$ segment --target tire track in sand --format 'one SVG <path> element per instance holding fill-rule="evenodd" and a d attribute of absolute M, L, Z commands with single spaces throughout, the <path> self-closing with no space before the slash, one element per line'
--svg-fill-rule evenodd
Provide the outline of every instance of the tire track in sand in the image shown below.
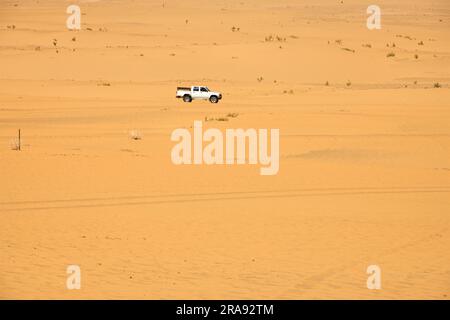
<path fill-rule="evenodd" d="M 341 188 L 319 188 L 297 189 L 273 190 L 245 191 L 216 192 L 208 193 L 178 193 L 154 195 L 130 196 L 81 198 L 65 199 L 12 201 L 0 202 L 0 211 L 4 212 L 13 211 L 32 211 L 83 208 L 112 207 L 146 205 L 198 202 L 205 201 L 218 201 L 241 200 L 309 197 L 357 195 L 400 194 L 448 193 L 450 193 L 450 186 L 425 186 L 423 187 L 383 187 Z"/>

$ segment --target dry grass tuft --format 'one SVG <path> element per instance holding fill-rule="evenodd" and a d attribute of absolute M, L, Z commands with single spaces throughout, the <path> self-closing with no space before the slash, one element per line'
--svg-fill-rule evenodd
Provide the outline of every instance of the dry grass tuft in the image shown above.
<path fill-rule="evenodd" d="M 389 58 L 390 57 L 395 57 L 395 53 L 394 52 L 390 52 L 385 56 Z"/>
<path fill-rule="evenodd" d="M 131 130 L 129 133 L 131 139 L 136 140 L 141 140 L 142 138 L 142 137 L 141 133 L 137 130 Z"/>

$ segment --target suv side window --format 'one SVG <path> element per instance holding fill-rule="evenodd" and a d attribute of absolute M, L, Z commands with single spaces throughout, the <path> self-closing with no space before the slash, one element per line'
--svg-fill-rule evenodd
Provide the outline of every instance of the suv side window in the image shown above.
<path fill-rule="evenodd" d="M 207 92 L 207 89 L 205 87 L 201 87 L 201 92 Z"/>
<path fill-rule="evenodd" d="M 195 87 L 194 86 L 193 91 L 198 92 L 199 91 L 199 87 Z"/>

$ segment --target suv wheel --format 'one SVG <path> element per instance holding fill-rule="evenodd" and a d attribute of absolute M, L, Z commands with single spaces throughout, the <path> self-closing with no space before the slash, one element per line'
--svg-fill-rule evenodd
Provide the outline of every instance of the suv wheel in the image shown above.
<path fill-rule="evenodd" d="M 191 102 L 192 101 L 192 97 L 189 95 L 184 95 L 183 97 L 183 101 L 186 102 Z"/>
<path fill-rule="evenodd" d="M 213 95 L 214 96 L 211 96 L 209 100 L 210 100 L 211 103 L 218 103 L 219 100 L 217 96 Z"/>

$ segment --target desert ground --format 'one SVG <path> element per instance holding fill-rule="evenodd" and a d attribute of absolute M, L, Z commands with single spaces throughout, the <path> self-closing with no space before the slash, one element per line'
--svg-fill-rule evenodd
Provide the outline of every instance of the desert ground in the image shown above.
<path fill-rule="evenodd" d="M 370 30 L 366 27 L 367 1 L 257 0 L 114 0 L 110 1 L 2 0 L 0 6 L 0 299 L 450 299 L 450 2 L 446 0 L 379 1 L 382 29 Z M 280 169 L 277 175 L 261 176 L 256 165 L 174 165 L 171 161 L 171 132 L 177 128 L 191 128 L 194 120 L 202 120 L 204 128 L 280 128 Z M 175 98 L 176 86 L 205 85 L 224 94 L 218 105 L 203 101 L 185 103 Z M 81 31 L 68 31 L 66 7 L 73 3 L 81 7 Z M 81 266 L 81 290 L 67 290 L 67 265 Z M 368 265 L 381 267 L 381 290 L 369 290 L 366 285 Z M 16 150 L 17 130 L 21 129 L 21 150 Z M 134 130 L 140 139 L 129 137 Z"/>

